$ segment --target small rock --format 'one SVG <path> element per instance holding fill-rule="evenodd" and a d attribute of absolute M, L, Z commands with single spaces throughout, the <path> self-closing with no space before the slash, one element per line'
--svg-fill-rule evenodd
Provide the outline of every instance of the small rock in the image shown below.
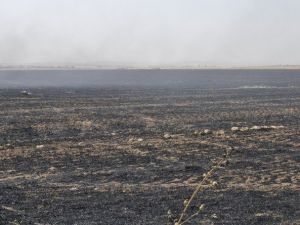
<path fill-rule="evenodd" d="M 143 142 L 143 140 L 144 139 L 140 138 L 136 140 L 139 142 Z"/>
<path fill-rule="evenodd" d="M 240 131 L 240 128 L 238 127 L 233 127 L 232 126 L 231 131 L 235 132 Z"/>
<path fill-rule="evenodd" d="M 218 216 L 216 214 L 212 214 L 211 217 L 213 219 L 218 219 Z"/>
<path fill-rule="evenodd" d="M 262 212 L 263 213 L 257 213 L 256 212 L 255 217 L 260 218 L 270 218 L 271 217 L 270 214 Z"/>
<path fill-rule="evenodd" d="M 261 126 L 261 129 L 259 130 L 267 131 L 265 130 L 269 130 L 272 129 L 268 126 Z"/>
<path fill-rule="evenodd" d="M 84 168 L 78 167 L 75 169 L 80 171 L 84 170 Z"/>
<path fill-rule="evenodd" d="M 225 131 L 223 130 L 219 130 L 214 133 L 217 135 L 221 135 L 219 136 L 225 135 Z"/>
<path fill-rule="evenodd" d="M 204 134 L 212 134 L 212 131 L 208 129 L 206 129 L 202 132 L 204 132 Z"/>
<path fill-rule="evenodd" d="M 199 133 L 202 137 L 203 136 L 207 135 L 212 134 L 212 131 L 208 129 L 206 129 L 202 131 Z"/>
<path fill-rule="evenodd" d="M 249 129 L 252 130 L 260 130 L 262 128 L 259 126 L 253 126 Z"/>
<path fill-rule="evenodd" d="M 247 127 L 242 127 L 241 126 L 240 131 L 244 132 L 249 130 L 249 128 Z"/>
<path fill-rule="evenodd" d="M 72 191 L 75 191 L 79 189 L 77 187 L 73 187 L 69 189 Z"/>
<path fill-rule="evenodd" d="M 79 141 L 78 146 L 84 146 L 86 144 L 84 142 L 80 142 Z"/>
<path fill-rule="evenodd" d="M 9 144 L 4 145 L 6 146 L 6 148 L 10 149 L 14 149 L 14 146 L 13 145 L 8 143 Z"/>
<path fill-rule="evenodd" d="M 270 125 L 270 128 L 275 129 L 283 129 L 285 127 L 283 126 L 276 126 L 272 125 L 271 127 Z"/>
<path fill-rule="evenodd" d="M 52 166 L 52 167 L 49 168 L 49 171 L 55 171 L 56 169 L 56 168 Z"/>
<path fill-rule="evenodd" d="M 112 136 L 116 136 L 117 134 L 114 132 L 111 133 Z"/>
<path fill-rule="evenodd" d="M 37 144 L 36 149 L 42 149 L 46 146 L 42 145 L 38 145 Z"/>
<path fill-rule="evenodd" d="M 166 135 L 165 133 L 163 137 L 166 139 L 169 139 L 173 137 L 169 134 L 167 132 Z"/>
<path fill-rule="evenodd" d="M 266 131 L 274 129 L 281 129 L 285 127 L 283 126 L 273 126 L 275 125 L 269 126 L 265 126 L 266 125 L 262 126 L 253 126 L 249 129 L 251 130 L 258 131 Z"/>

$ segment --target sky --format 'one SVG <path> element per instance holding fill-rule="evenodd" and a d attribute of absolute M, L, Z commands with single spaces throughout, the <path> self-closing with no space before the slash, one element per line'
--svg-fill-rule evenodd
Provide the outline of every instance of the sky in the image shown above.
<path fill-rule="evenodd" d="M 231 65 L 239 66 L 258 65 L 300 65 L 300 0 L 294 0 L 128 0 L 0 0 L 0 64 L 63 65 L 163 65 Z"/>

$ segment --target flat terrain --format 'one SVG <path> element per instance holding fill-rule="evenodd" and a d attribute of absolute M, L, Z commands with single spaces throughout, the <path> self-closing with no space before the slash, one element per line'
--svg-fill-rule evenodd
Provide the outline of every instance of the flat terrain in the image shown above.
<path fill-rule="evenodd" d="M 193 213 L 200 204 L 206 204 L 204 211 L 187 224 L 247 225 L 252 224 L 300 224 L 300 88 L 228 88 L 207 90 L 196 88 L 115 88 L 56 88 L 30 89 L 33 95 L 26 96 L 20 94 L 21 89 L 0 89 L 0 224 L 111 224 L 115 225 L 134 224 L 167 224 L 167 213 L 169 209 L 176 218 L 183 208 L 183 201 L 190 196 L 196 186 L 202 179 L 202 174 L 211 168 L 213 161 L 222 157 L 225 148 L 230 147 L 234 150 L 228 165 L 217 172 L 212 178 L 220 185 L 215 189 L 208 188 L 199 193 L 188 214 Z M 235 132 L 230 129 L 235 126 L 240 127 L 265 126 L 284 126 L 276 129 L 252 130 Z M 205 135 L 193 134 L 208 128 L 214 132 Z"/>

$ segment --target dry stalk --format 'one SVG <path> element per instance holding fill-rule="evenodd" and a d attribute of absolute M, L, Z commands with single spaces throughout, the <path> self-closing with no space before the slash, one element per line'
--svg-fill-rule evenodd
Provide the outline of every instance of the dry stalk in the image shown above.
<path fill-rule="evenodd" d="M 190 207 L 191 203 L 199 192 L 205 188 L 204 184 L 208 181 L 211 176 L 214 175 L 217 170 L 221 168 L 222 165 L 226 164 L 226 163 L 231 155 L 232 151 L 232 147 L 227 146 L 225 152 L 222 159 L 220 160 L 214 165 L 212 167 L 206 174 L 204 174 L 202 181 L 198 184 L 196 188 L 190 197 L 187 201 L 185 200 L 184 208 L 183 209 L 177 222 L 175 222 L 175 225 L 182 225 L 189 221 L 196 216 L 203 210 L 204 206 L 205 205 L 201 205 L 198 210 L 197 212 L 185 219 L 184 218 L 189 207 Z M 213 184 L 211 185 L 214 185 L 214 181 Z"/>

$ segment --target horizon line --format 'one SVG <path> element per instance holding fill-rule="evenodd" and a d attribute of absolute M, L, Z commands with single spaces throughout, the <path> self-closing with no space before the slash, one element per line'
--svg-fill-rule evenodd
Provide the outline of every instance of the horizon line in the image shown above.
<path fill-rule="evenodd" d="M 176 65 L 174 64 L 167 64 L 163 65 L 159 64 L 139 64 L 141 65 L 133 64 L 74 64 L 16 64 L 0 63 L 0 70 L 60 70 L 136 70 L 140 69 L 143 70 L 150 70 L 185 69 L 205 70 L 206 69 L 296 69 L 300 69 L 300 65 L 281 64 L 267 65 L 211 65 L 189 64 Z"/>

